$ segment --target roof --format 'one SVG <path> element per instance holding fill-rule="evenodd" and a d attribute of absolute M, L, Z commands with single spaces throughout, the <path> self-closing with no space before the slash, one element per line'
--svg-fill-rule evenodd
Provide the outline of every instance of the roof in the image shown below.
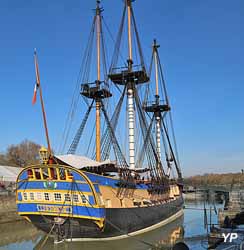
<path fill-rule="evenodd" d="M 24 169 L 20 167 L 4 166 L 0 166 L 0 181 L 8 181 L 15 182 L 17 178 L 17 177 L 21 170 L 22 170 Z"/>
<path fill-rule="evenodd" d="M 76 155 L 70 154 L 66 154 L 68 155 L 56 155 L 55 158 L 56 158 L 64 163 L 65 163 L 73 167 L 80 169 L 87 167 L 97 167 L 106 165 L 115 164 L 109 160 L 107 160 L 100 162 L 95 161 L 87 157 L 83 156 Z"/>

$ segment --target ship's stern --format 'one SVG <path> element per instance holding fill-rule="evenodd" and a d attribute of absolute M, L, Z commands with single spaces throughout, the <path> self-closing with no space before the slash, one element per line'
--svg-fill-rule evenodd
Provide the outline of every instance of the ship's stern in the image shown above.
<path fill-rule="evenodd" d="M 102 203 L 101 204 L 99 185 L 90 181 L 90 179 L 81 171 L 71 167 L 53 164 L 49 165 L 43 164 L 27 167 L 20 173 L 17 179 L 16 196 L 17 210 L 18 214 L 24 217 L 40 229 L 51 235 L 61 235 L 68 238 L 73 237 L 94 237 L 94 235 L 98 235 L 103 231 L 105 218 L 105 209 Z"/>

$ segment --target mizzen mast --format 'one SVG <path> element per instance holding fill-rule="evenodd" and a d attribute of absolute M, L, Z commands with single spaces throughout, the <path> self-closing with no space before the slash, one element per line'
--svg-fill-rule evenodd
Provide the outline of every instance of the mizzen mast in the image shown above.
<path fill-rule="evenodd" d="M 155 96 L 154 94 L 155 99 L 154 102 L 149 105 L 144 105 L 144 110 L 149 113 L 153 113 L 155 118 L 156 130 L 156 148 L 158 156 L 159 161 L 161 162 L 161 121 L 162 118 L 161 115 L 164 112 L 168 112 L 170 109 L 168 102 L 167 94 L 165 92 L 165 99 L 166 99 L 164 104 L 160 103 L 159 86 L 159 67 L 158 48 L 161 46 L 157 44 L 157 43 L 155 39 L 154 39 L 152 48 L 153 58 L 155 69 Z"/>
<path fill-rule="evenodd" d="M 159 161 L 162 165 L 161 144 L 161 138 L 162 138 L 165 154 L 167 166 L 167 170 L 166 174 L 169 178 L 172 167 L 173 162 L 174 164 L 178 175 L 178 179 L 181 180 L 182 178 L 181 170 L 180 169 L 178 157 L 176 157 L 173 148 L 170 138 L 169 131 L 167 127 L 167 123 L 165 123 L 166 115 L 169 112 L 170 121 L 174 142 L 174 148 L 177 155 L 177 150 L 173 127 L 171 114 L 170 113 L 171 110 L 167 94 L 165 82 L 163 76 L 162 69 L 158 52 L 159 46 L 154 38 L 152 53 L 153 53 L 151 66 L 153 62 L 155 65 L 155 93 L 154 98 L 155 98 L 153 102 L 144 102 L 143 109 L 148 113 L 152 113 L 155 120 L 156 128 L 156 148 Z M 161 97 L 164 100 L 160 100 Z M 159 83 L 160 80 L 161 86 Z"/>

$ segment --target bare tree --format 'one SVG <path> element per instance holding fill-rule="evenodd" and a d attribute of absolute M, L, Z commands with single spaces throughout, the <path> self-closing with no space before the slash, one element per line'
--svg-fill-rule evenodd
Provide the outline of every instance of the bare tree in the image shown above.
<path fill-rule="evenodd" d="M 25 140 L 19 144 L 15 145 L 12 145 L 7 148 L 7 151 L 5 157 L 4 157 L 7 161 L 8 165 L 15 166 L 23 167 L 27 165 L 39 163 L 39 150 L 41 146 L 33 142 L 26 140 Z"/>
<path fill-rule="evenodd" d="M 5 155 L 4 154 L 0 154 L 0 165 L 8 165 L 8 160 L 7 160 Z"/>

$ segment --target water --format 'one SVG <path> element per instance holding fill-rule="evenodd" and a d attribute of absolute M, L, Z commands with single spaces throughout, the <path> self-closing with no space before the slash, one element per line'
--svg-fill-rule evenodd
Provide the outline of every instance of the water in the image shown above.
<path fill-rule="evenodd" d="M 152 249 L 154 245 L 154 249 L 162 249 L 167 250 L 171 248 L 175 241 L 183 241 L 192 249 L 200 250 L 202 249 L 206 249 L 206 230 L 204 227 L 204 215 L 203 211 L 198 209 L 204 208 L 202 200 L 197 202 L 186 202 L 185 205 L 187 209 L 184 210 L 184 216 L 167 225 L 153 231 L 137 236 L 117 241 L 95 242 L 77 242 L 53 244 L 53 240 L 49 238 L 26 221 L 22 221 L 0 225 L 0 250 L 26 250 L 33 249 L 40 250 L 38 249 L 52 250 L 56 249 L 63 250 L 75 249 L 98 250 L 117 249 L 115 250 L 130 249 L 135 250 Z M 212 215 L 212 223 L 217 223 L 217 217 L 213 210 Z M 214 205 L 210 203 L 205 206 L 208 208 Z M 216 207 L 220 207 L 223 205 L 219 205 Z M 209 218 L 209 211 L 208 213 L 208 220 Z"/>

